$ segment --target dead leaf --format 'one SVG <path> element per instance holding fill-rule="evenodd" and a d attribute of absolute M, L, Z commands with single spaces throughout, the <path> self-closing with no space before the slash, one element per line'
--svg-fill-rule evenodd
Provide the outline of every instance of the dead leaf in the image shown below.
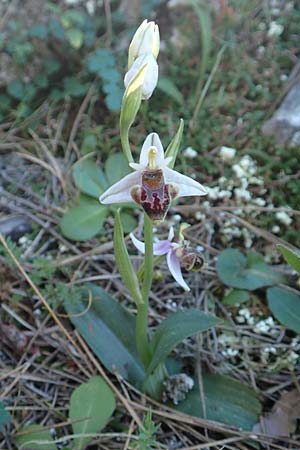
<path fill-rule="evenodd" d="M 293 391 L 283 393 L 278 401 L 274 405 L 271 412 L 261 417 L 260 422 L 254 425 L 253 431 L 257 433 L 261 433 L 276 437 L 288 437 L 295 432 L 297 424 L 296 422 L 300 417 L 300 393 L 297 389 L 291 390 Z"/>

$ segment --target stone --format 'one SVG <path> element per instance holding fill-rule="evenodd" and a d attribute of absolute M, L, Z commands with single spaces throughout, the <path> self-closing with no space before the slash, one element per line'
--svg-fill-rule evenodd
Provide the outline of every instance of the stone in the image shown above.
<path fill-rule="evenodd" d="M 274 136 L 275 139 L 278 145 L 283 145 L 296 146 L 300 144 L 300 81 L 295 84 L 292 87 L 281 103 L 279 107 L 268 121 L 266 121 L 262 128 L 262 133 L 267 136 Z"/>

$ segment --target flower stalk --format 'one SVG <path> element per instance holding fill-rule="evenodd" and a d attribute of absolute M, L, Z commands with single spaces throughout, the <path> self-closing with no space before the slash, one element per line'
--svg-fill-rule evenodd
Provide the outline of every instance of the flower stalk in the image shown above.
<path fill-rule="evenodd" d="M 153 226 L 152 222 L 146 214 L 144 214 L 144 231 L 145 247 L 144 272 L 142 288 L 141 290 L 142 294 L 143 303 L 138 305 L 138 311 L 136 321 L 136 336 L 137 348 L 141 359 L 146 369 L 151 359 L 151 356 L 148 335 L 148 320 L 149 298 L 152 283 L 153 273 Z"/>

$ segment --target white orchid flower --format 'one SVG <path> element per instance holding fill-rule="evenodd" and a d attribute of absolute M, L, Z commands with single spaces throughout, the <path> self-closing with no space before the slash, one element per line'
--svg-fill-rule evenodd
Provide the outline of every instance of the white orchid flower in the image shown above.
<path fill-rule="evenodd" d="M 182 251 L 185 250 L 183 243 L 172 242 L 174 238 L 174 230 L 171 226 L 169 233 L 168 240 L 162 240 L 158 242 L 153 244 L 153 254 L 156 256 L 166 255 L 168 267 L 173 277 L 180 286 L 186 291 L 190 291 L 190 289 L 186 282 L 184 281 L 181 270 L 181 261 Z M 145 254 L 145 244 L 134 236 L 133 233 L 130 233 L 130 237 L 134 245 L 141 253 Z"/>
<path fill-rule="evenodd" d="M 158 80 L 158 65 L 152 53 L 148 53 L 138 57 L 132 65 L 130 69 L 126 74 L 124 78 L 124 84 L 126 89 L 134 79 L 142 67 L 146 65 L 146 69 L 143 82 L 142 89 L 142 100 L 146 100 L 150 98 L 157 84 Z"/>
<path fill-rule="evenodd" d="M 104 204 L 125 203 L 133 200 L 142 206 L 147 215 L 153 220 L 163 220 L 173 199 L 177 197 L 194 196 L 202 196 L 207 194 L 206 189 L 196 181 L 189 177 L 181 174 L 168 167 L 172 159 L 171 157 L 165 158 L 163 148 L 159 136 L 155 133 L 150 133 L 147 137 L 142 147 L 140 155 L 139 163 L 130 163 L 129 165 L 134 171 L 113 185 L 100 196 L 99 201 Z"/>
<path fill-rule="evenodd" d="M 135 33 L 132 39 L 131 43 L 129 47 L 128 64 L 128 69 L 130 69 L 133 63 L 136 59 L 142 55 L 149 54 L 149 53 L 153 55 L 156 60 L 159 52 L 160 43 L 160 39 L 158 26 L 152 21 L 148 22 L 147 20 L 144 20 Z"/>

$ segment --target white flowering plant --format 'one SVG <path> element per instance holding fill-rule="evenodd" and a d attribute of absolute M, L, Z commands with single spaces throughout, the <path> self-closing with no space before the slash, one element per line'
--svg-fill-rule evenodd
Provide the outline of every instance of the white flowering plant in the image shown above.
<path fill-rule="evenodd" d="M 193 334 L 207 329 L 217 324 L 219 319 L 195 309 L 176 312 L 163 321 L 152 336 L 148 328 L 148 317 L 149 299 L 152 288 L 154 257 L 157 261 L 165 257 L 171 274 L 181 289 L 191 291 L 182 274 L 182 269 L 197 271 L 204 266 L 202 257 L 190 247 L 183 234 L 186 224 L 182 224 L 177 233 L 171 227 L 168 238 L 154 242 L 153 224 L 157 225 L 164 221 L 173 200 L 180 197 L 205 196 L 208 191 L 199 182 L 173 169 L 183 130 L 182 119 L 176 134 L 165 151 L 159 136 L 154 130 L 147 135 L 141 148 L 138 163 L 133 156 L 129 140 L 130 129 L 138 113 L 142 101 L 147 101 L 151 96 L 156 86 L 158 78 L 159 30 L 155 23 L 144 21 L 137 30 L 129 47 L 128 70 L 124 79 L 125 88 L 120 115 L 120 133 L 122 148 L 130 171 L 101 193 L 99 200 L 102 205 L 127 204 L 131 202 L 142 209 L 144 220 L 144 241 L 140 241 L 132 232 L 130 235 L 131 241 L 145 258 L 137 272 L 128 253 L 119 209 L 115 215 L 114 242 L 115 258 L 121 277 L 135 304 L 137 313 L 133 318 L 135 341 L 134 348 L 143 376 L 134 380 L 138 386 L 155 398 L 160 398 L 163 380 L 167 377 L 167 371 L 164 363 L 165 359 L 177 343 Z M 118 371 L 119 361 L 116 357 L 114 367 Z M 109 344 L 109 352 L 114 353 L 113 343 Z M 120 323 L 116 323 L 115 327 L 120 327 Z M 121 360 L 124 355 L 118 355 Z"/>

